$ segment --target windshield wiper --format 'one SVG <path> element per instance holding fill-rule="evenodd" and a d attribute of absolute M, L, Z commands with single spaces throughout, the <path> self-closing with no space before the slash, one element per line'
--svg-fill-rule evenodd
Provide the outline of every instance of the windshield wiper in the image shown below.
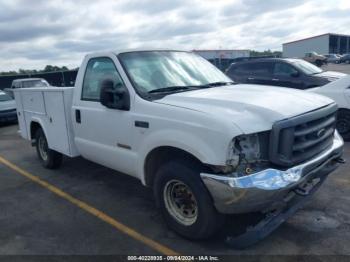
<path fill-rule="evenodd" d="M 310 75 L 314 75 L 319 74 L 325 72 L 323 71 L 319 72 L 315 72 L 310 74 Z"/>
<path fill-rule="evenodd" d="M 211 87 L 221 86 L 228 85 L 236 84 L 236 83 L 232 81 L 230 82 L 221 81 L 217 82 L 214 82 L 206 84 Z"/>
<path fill-rule="evenodd" d="M 178 86 L 172 86 L 155 89 L 148 92 L 149 93 L 163 93 L 180 91 L 193 90 L 195 89 L 208 88 L 219 86 L 235 84 L 234 82 L 226 82 L 222 81 L 220 82 L 216 82 L 200 85 L 196 85 Z"/>
<path fill-rule="evenodd" d="M 162 93 L 179 91 L 184 90 L 188 90 L 202 88 L 206 86 L 198 85 L 192 85 L 194 86 L 189 85 L 187 86 L 172 86 L 160 88 L 149 91 L 148 93 Z"/>

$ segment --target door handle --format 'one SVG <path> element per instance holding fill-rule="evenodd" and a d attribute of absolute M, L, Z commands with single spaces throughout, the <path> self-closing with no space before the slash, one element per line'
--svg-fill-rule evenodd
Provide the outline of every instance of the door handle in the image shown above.
<path fill-rule="evenodd" d="M 273 78 L 272 81 L 279 81 L 279 79 L 275 78 Z"/>
<path fill-rule="evenodd" d="M 76 109 L 75 111 L 75 115 L 76 121 L 77 123 L 81 123 L 81 114 L 80 110 Z"/>
<path fill-rule="evenodd" d="M 250 80 L 254 80 L 256 78 L 252 77 L 249 77 L 246 79 Z"/>

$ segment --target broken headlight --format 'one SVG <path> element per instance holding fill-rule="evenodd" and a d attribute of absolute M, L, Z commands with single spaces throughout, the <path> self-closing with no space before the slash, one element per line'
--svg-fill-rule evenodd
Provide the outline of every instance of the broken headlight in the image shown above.
<path fill-rule="evenodd" d="M 257 172 L 261 170 L 267 166 L 268 162 L 268 154 L 269 132 L 263 132 L 259 133 L 245 135 L 241 135 L 234 138 L 231 142 L 229 146 L 227 159 L 226 164 L 229 167 L 231 167 L 231 172 L 235 173 L 237 176 L 246 175 Z"/>

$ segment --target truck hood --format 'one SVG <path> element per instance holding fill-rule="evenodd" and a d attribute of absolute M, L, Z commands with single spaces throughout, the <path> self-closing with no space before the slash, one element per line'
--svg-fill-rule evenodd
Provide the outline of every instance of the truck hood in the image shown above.
<path fill-rule="evenodd" d="M 229 121 L 235 124 L 242 132 L 247 134 L 271 129 L 274 122 L 312 111 L 334 102 L 329 98 L 315 94 L 292 89 L 257 85 L 239 84 L 235 85 L 197 90 L 178 93 L 166 96 L 156 102 L 168 105 L 185 108 L 201 112 L 210 115 L 215 118 L 223 120 L 226 124 Z"/>
<path fill-rule="evenodd" d="M 318 74 L 314 75 L 315 76 L 327 79 L 327 80 L 332 81 L 339 79 L 345 76 L 347 76 L 347 74 L 338 72 L 330 71 L 324 71 L 326 72 L 322 72 Z"/>

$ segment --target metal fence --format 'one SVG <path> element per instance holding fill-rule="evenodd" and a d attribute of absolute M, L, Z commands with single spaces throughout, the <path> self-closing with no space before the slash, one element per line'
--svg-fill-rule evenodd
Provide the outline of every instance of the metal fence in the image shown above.
<path fill-rule="evenodd" d="M 0 89 L 2 90 L 6 88 L 10 88 L 11 86 L 12 81 L 16 79 L 31 78 L 42 78 L 46 80 L 50 85 L 55 86 L 74 86 L 78 70 L 68 70 L 70 71 L 50 72 L 46 73 L 30 74 L 12 75 L 0 76 Z"/>

